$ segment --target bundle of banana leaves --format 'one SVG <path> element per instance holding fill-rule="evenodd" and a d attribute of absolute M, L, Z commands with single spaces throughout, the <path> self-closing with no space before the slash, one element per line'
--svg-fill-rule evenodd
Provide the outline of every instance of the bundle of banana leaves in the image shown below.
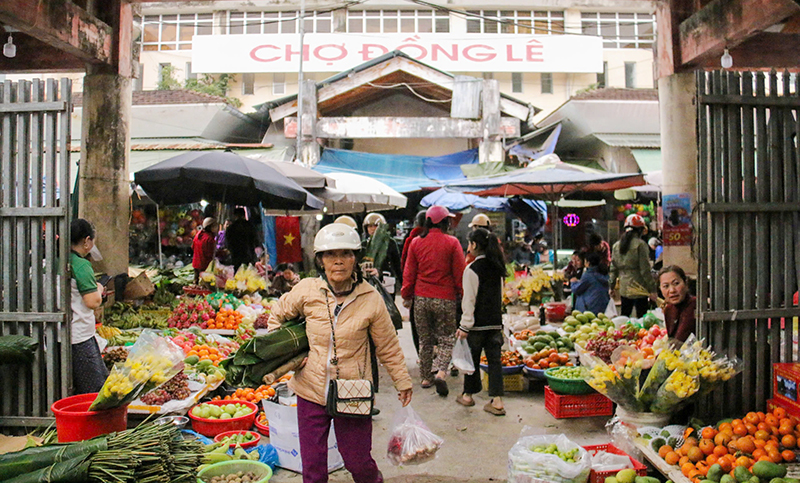
<path fill-rule="evenodd" d="M 380 270 L 385 260 L 391 240 L 388 226 L 384 223 L 379 225 L 375 232 L 370 238 L 367 246 L 365 250 L 363 259 L 372 261 L 375 268 Z"/>
<path fill-rule="evenodd" d="M 253 337 L 244 343 L 233 356 L 221 362 L 220 366 L 227 370 L 226 381 L 233 386 L 259 387 L 263 382 L 263 377 L 301 353 L 308 352 L 309 346 L 306 331 L 306 323 L 304 319 L 295 319 L 284 323 L 281 328 L 265 335 Z"/>
<path fill-rule="evenodd" d="M 7 483 L 76 483 L 80 482 L 101 483 L 130 483 L 195 482 L 197 468 L 203 461 L 203 446 L 199 441 L 183 440 L 178 429 L 171 425 L 144 423 L 136 428 L 86 441 L 27 448 L 21 451 L 0 455 L 0 481 Z"/>

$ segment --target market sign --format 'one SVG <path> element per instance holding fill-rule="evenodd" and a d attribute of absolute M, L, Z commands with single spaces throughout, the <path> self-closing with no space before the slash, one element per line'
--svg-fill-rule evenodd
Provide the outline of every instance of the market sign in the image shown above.
<path fill-rule="evenodd" d="M 305 34 L 302 52 L 304 72 L 337 72 L 347 70 L 397 49 L 419 61 L 448 72 L 536 72 L 559 73 L 601 73 L 603 69 L 603 49 L 602 38 L 582 35 L 527 35 L 505 34 L 457 35 L 443 34 L 400 35 L 340 34 Z M 300 62 L 299 34 L 264 34 L 260 35 L 228 35 L 194 36 L 192 42 L 192 71 L 199 73 L 244 73 L 299 72 Z"/>
<path fill-rule="evenodd" d="M 692 222 L 692 198 L 690 193 L 681 193 L 679 194 L 666 194 L 662 196 L 663 217 L 662 234 L 663 246 L 687 246 L 691 245 L 693 227 Z"/>

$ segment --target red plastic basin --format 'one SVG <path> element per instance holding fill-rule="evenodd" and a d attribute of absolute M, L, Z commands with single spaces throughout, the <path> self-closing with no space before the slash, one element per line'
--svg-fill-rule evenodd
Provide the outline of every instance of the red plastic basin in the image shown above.
<path fill-rule="evenodd" d="M 257 432 L 248 430 L 242 431 L 236 430 L 238 431 L 230 431 L 218 434 L 214 439 L 215 442 L 220 442 L 226 437 L 230 436 L 234 436 L 238 434 L 250 433 L 254 435 L 255 439 L 249 442 L 238 444 L 244 449 L 248 449 L 257 446 L 260 441 L 261 435 Z"/>
<path fill-rule="evenodd" d="M 546 320 L 549 322 L 563 322 L 566 316 L 567 307 L 566 303 L 560 302 L 549 302 L 544 304 L 545 310 Z"/>
<path fill-rule="evenodd" d="M 200 418 L 193 415 L 192 411 L 194 407 L 189 411 L 188 415 L 192 421 L 192 427 L 194 431 L 208 437 L 214 437 L 223 432 L 251 430 L 258 411 L 258 406 L 251 402 L 240 400 L 218 400 L 205 403 L 213 405 L 222 406 L 239 403 L 248 407 L 253 411 L 250 414 L 236 418 L 224 419 L 218 419 Z"/>
<path fill-rule="evenodd" d="M 57 401 L 52 404 L 51 409 L 55 416 L 57 433 L 59 442 L 71 442 L 87 440 L 105 434 L 127 430 L 127 405 L 112 409 L 97 411 L 87 411 L 97 397 L 98 393 L 90 393 L 68 397 Z"/>

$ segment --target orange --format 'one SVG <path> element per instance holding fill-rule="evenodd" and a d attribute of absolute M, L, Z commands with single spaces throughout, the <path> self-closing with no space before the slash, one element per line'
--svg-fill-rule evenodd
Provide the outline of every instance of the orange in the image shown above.
<path fill-rule="evenodd" d="M 736 445 L 739 450 L 745 453 L 751 453 L 756 449 L 755 444 L 752 439 L 748 437 L 744 437 L 737 440 Z"/>
<path fill-rule="evenodd" d="M 776 407 L 773 411 L 773 415 L 778 418 L 782 418 L 786 417 L 786 413 L 785 409 L 780 407 Z"/>
<path fill-rule="evenodd" d="M 712 453 L 707 456 L 705 461 L 709 466 L 714 464 L 718 462 L 718 456 L 717 456 Z"/>
<path fill-rule="evenodd" d="M 699 446 L 700 450 L 706 455 L 708 455 L 712 454 L 715 446 L 713 440 L 704 438 L 700 441 Z"/>
<path fill-rule="evenodd" d="M 678 466 L 682 468 L 686 463 L 690 463 L 689 458 L 686 456 L 681 456 L 677 464 Z"/>
<path fill-rule="evenodd" d="M 708 474 L 709 466 L 703 461 L 701 461 L 696 464 L 697 469 L 700 473 L 702 476 L 706 476 L 707 472 Z"/>
<path fill-rule="evenodd" d="M 759 417 L 757 413 L 755 412 L 748 412 L 744 418 L 743 418 L 746 423 L 755 424 L 759 423 Z"/>
<path fill-rule="evenodd" d="M 772 459 L 767 455 L 763 455 L 759 457 L 757 461 L 766 461 L 771 463 L 772 461 Z"/>
<path fill-rule="evenodd" d="M 684 445 L 695 446 L 697 446 L 698 442 L 698 440 L 694 437 L 687 437 L 689 438 L 685 438 L 685 440 Z"/>
<path fill-rule="evenodd" d="M 719 445 L 714 448 L 713 454 L 718 457 L 718 458 L 726 455 L 729 454 L 727 447 L 723 445 Z"/>
<path fill-rule="evenodd" d="M 748 432 L 748 431 L 744 424 L 741 424 L 733 426 L 733 431 L 734 435 L 739 436 L 743 436 L 749 433 Z"/>
<path fill-rule="evenodd" d="M 724 457 L 723 457 L 718 460 L 718 464 L 722 467 L 723 471 L 728 472 L 732 470 L 732 463 L 728 458 Z"/>
<path fill-rule="evenodd" d="M 692 462 L 696 463 L 704 459 L 705 455 L 703 451 L 698 447 L 694 446 L 688 449 L 687 455 Z"/>
<path fill-rule="evenodd" d="M 702 476 L 702 474 L 699 470 L 695 469 L 693 470 L 691 470 L 687 476 L 689 478 L 693 480 L 693 481 L 698 480 L 699 480 L 698 476 Z"/>
<path fill-rule="evenodd" d="M 755 442 L 756 447 L 762 449 L 765 447 L 766 443 L 766 441 L 756 439 Z"/>
<path fill-rule="evenodd" d="M 707 439 L 712 439 L 716 436 L 717 432 L 713 427 L 705 427 L 701 432 L 701 434 L 702 438 Z"/>
<path fill-rule="evenodd" d="M 764 421 L 771 426 L 777 426 L 779 425 L 779 421 L 776 417 L 771 414 L 768 415 L 767 414 Z"/>
<path fill-rule="evenodd" d="M 764 430 L 757 430 L 755 434 L 755 439 L 758 439 L 766 441 L 770 438 L 771 434 Z"/>
<path fill-rule="evenodd" d="M 735 466 L 741 466 L 748 467 L 752 464 L 751 459 L 745 456 L 741 456 L 737 458 L 735 462 Z"/>
<path fill-rule="evenodd" d="M 783 459 L 780 452 L 776 449 L 771 449 L 767 451 L 769 457 L 772 462 L 777 464 L 783 461 Z"/>
<path fill-rule="evenodd" d="M 717 446 L 726 446 L 730 442 L 732 438 L 732 434 L 725 431 L 721 431 L 714 437 L 714 441 Z"/>
<path fill-rule="evenodd" d="M 764 412 L 759 411 L 757 414 L 759 418 L 760 421 L 765 421 L 766 415 Z"/>
<path fill-rule="evenodd" d="M 781 445 L 788 449 L 791 449 L 795 447 L 797 443 L 795 436 L 791 434 L 785 434 L 781 439 Z"/>
<path fill-rule="evenodd" d="M 764 450 L 759 448 L 759 449 L 754 450 L 752 453 L 753 459 L 757 460 L 756 461 L 760 460 L 761 457 L 767 455 L 767 452 Z"/>
<path fill-rule="evenodd" d="M 788 423 L 782 425 L 778 428 L 779 434 L 783 436 L 788 435 L 793 433 L 793 428 Z"/>
<path fill-rule="evenodd" d="M 672 452 L 673 452 L 673 448 L 668 445 L 664 445 L 659 448 L 658 453 L 661 458 L 665 458 L 666 454 Z"/>
<path fill-rule="evenodd" d="M 689 472 L 697 470 L 696 469 L 693 463 L 684 463 L 681 467 L 681 471 L 683 475 L 688 477 L 689 473 Z"/>
<path fill-rule="evenodd" d="M 794 452 L 790 450 L 787 449 L 782 452 L 781 455 L 784 461 L 789 462 L 790 462 L 794 461 L 796 456 Z"/>
<path fill-rule="evenodd" d="M 666 453 L 665 452 L 664 459 L 668 465 L 674 465 L 678 463 L 680 459 L 679 455 L 673 451 L 670 451 Z"/>
<path fill-rule="evenodd" d="M 733 435 L 733 428 L 731 424 L 732 423 L 726 422 L 719 425 L 719 432 L 729 432 Z"/>

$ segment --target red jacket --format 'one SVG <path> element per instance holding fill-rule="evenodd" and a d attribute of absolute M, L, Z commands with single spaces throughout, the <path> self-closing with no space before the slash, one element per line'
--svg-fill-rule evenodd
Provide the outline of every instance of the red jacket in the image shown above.
<path fill-rule="evenodd" d="M 692 296 L 688 296 L 683 302 L 677 305 L 667 304 L 663 309 L 668 336 L 683 342 L 692 334 L 695 332 L 696 326 L 695 312 L 696 308 L 696 297 Z"/>
<path fill-rule="evenodd" d="M 204 230 L 200 230 L 195 237 L 192 245 L 193 253 L 192 265 L 194 269 L 205 270 L 214 258 L 216 244 L 215 235 Z"/>
<path fill-rule="evenodd" d="M 404 269 L 407 258 L 408 251 L 412 241 L 424 231 L 422 227 L 414 227 L 410 232 L 404 243 L 402 252 L 401 257 L 401 269 L 405 270 Z"/>
<path fill-rule="evenodd" d="M 410 299 L 416 296 L 450 300 L 459 300 L 462 294 L 462 279 L 465 266 L 465 261 L 461 245 L 455 237 L 442 233 L 440 229 L 432 228 L 425 238 L 415 237 L 410 246 L 404 270 L 401 294 L 404 299 Z"/>

